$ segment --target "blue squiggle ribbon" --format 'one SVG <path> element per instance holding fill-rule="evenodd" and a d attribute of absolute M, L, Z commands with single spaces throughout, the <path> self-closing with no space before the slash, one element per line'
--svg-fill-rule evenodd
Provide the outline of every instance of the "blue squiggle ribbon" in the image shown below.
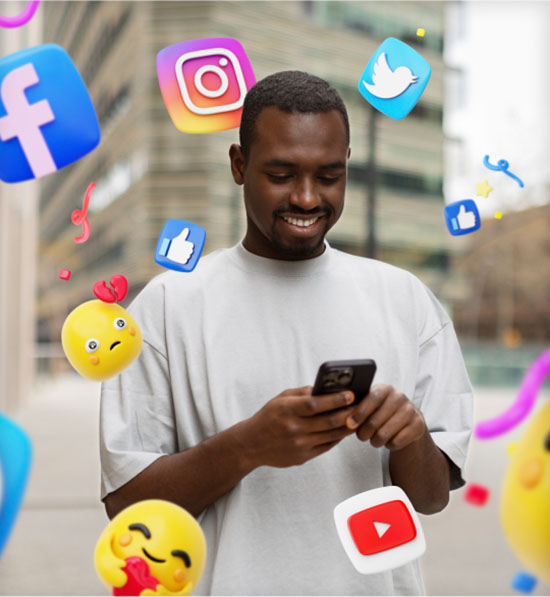
<path fill-rule="evenodd" d="M 509 163 L 507 160 L 503 159 L 499 160 L 496 165 L 489 163 L 489 155 L 486 155 L 483 160 L 484 165 L 489 169 L 495 171 L 501 171 L 505 174 L 517 181 L 520 187 L 523 188 L 524 184 L 520 178 L 513 174 L 508 171 Z"/>

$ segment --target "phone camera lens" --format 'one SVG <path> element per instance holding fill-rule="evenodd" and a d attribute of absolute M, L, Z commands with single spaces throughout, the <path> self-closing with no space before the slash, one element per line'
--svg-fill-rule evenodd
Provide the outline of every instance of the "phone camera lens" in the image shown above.
<path fill-rule="evenodd" d="M 338 378 L 339 385 L 340 384 L 344 386 L 348 384 L 351 380 L 352 376 L 350 372 L 348 371 L 345 371 L 341 372 Z"/>

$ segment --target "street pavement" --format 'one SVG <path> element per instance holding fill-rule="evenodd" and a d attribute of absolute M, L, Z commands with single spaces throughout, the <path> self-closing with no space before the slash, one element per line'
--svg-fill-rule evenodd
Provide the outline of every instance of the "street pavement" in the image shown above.
<path fill-rule="evenodd" d="M 93 552 L 98 537 L 108 521 L 99 498 L 99 480 L 100 476 L 98 440 L 99 384 L 85 380 L 72 373 L 53 378 L 38 380 L 33 395 L 13 417 L 31 436 L 34 447 L 34 461 L 25 501 L 0 564 L 0 595 L 79 595 L 110 595 L 94 571 Z M 453 491 L 449 506 L 440 514 L 420 517 L 428 548 L 421 561 L 427 593 L 431 595 L 520 595 L 509 586 L 512 578 L 523 567 L 507 543 L 500 526 L 499 511 L 500 486 L 507 466 L 506 445 L 520 436 L 525 423 L 504 436 L 488 441 L 472 440 L 466 472 L 469 482 L 484 485 L 491 493 L 484 507 L 474 506 L 464 501 L 464 489 Z M 476 389 L 475 420 L 482 420 L 503 411 L 515 398 L 515 389 Z M 550 595 L 550 584 L 539 582 L 532 595 Z M 536 410 L 548 396 L 541 396 L 537 400 Z M 350 575 L 356 573 L 350 563 Z"/>

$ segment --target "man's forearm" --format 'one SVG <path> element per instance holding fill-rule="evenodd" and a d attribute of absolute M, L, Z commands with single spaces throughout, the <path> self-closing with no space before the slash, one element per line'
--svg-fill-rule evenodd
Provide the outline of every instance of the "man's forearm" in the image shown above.
<path fill-rule="evenodd" d="M 392 482 L 402 488 L 407 494 L 416 510 L 424 514 L 432 514 L 440 511 L 448 504 L 450 487 L 450 476 L 449 465 L 446 458 L 433 441 L 427 429 L 426 432 L 421 438 L 402 449 L 390 452 L 389 466 Z"/>
<path fill-rule="evenodd" d="M 247 456 L 247 451 L 239 439 L 240 427 L 245 423 L 241 422 L 208 439 L 194 447 L 179 453 L 162 456 L 123 486 L 105 498 L 105 506 L 110 519 L 124 508 L 138 501 L 149 499 L 163 499 L 179 504 L 195 516 L 199 515 L 202 511 L 233 488 L 239 481 L 256 467 Z"/>

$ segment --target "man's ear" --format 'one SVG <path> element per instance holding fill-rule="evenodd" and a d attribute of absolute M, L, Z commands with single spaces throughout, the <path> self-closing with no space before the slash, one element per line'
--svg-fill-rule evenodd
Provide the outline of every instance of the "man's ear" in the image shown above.
<path fill-rule="evenodd" d="M 244 183 L 244 179 L 245 161 L 241 146 L 237 144 L 232 144 L 229 151 L 230 162 L 231 166 L 231 170 L 234 180 L 236 184 L 241 185 Z"/>
<path fill-rule="evenodd" d="M 348 147 L 347 158 L 349 161 L 351 154 L 351 147 Z"/>

